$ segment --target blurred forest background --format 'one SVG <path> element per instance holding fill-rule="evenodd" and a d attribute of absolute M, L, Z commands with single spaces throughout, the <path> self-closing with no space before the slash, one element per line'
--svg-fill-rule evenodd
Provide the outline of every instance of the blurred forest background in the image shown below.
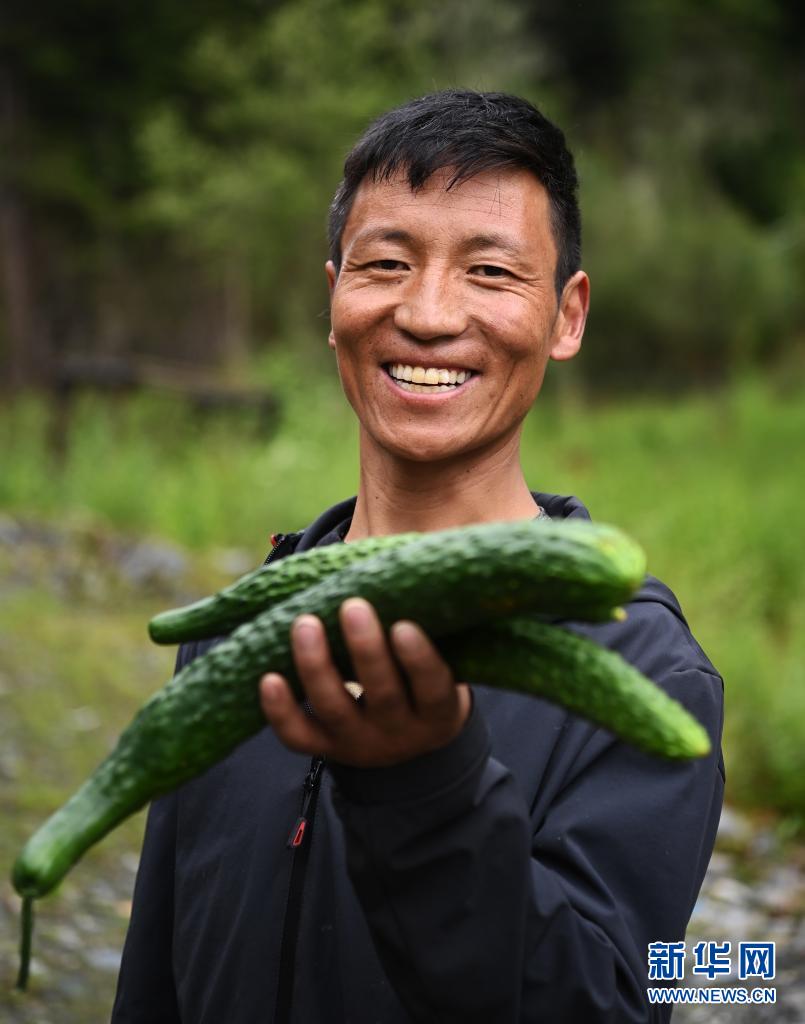
<path fill-rule="evenodd" d="M 587 354 L 573 370 L 600 387 L 658 386 L 682 389 L 722 382 L 737 371 L 788 359 L 803 315 L 805 184 L 805 16 L 796 0 L 732 0 L 587 3 L 455 0 L 442 2 L 202 0 L 190 6 L 146 0 L 138 4 L 9 0 L 4 6 L 0 98 L 3 388 L 8 391 L 56 381 L 71 358 L 153 357 L 233 369 L 287 343 L 321 352 L 318 314 L 325 306 L 323 224 L 346 150 L 371 117 L 408 97 L 450 85 L 503 89 L 527 95 L 564 127 L 581 169 L 587 265 L 594 279 L 595 303 Z"/>
<path fill-rule="evenodd" d="M 356 491 L 356 433 L 326 343 L 325 220 L 347 150 L 372 116 L 413 96 L 448 86 L 512 91 L 526 96 L 564 128 L 580 172 L 585 266 L 592 279 L 592 312 L 581 357 L 552 370 L 524 433 L 524 461 L 532 488 L 580 494 L 596 518 L 621 524 L 646 546 L 651 568 L 677 591 L 697 636 L 726 679 L 728 799 L 772 820 L 785 836 L 805 831 L 805 558 L 801 527 L 805 488 L 805 9 L 797 0 L 631 0 L 567 3 L 562 0 L 397 0 L 201 0 L 197 3 L 6 0 L 0 16 L 0 791 L 11 824 L 0 839 L 3 866 L 26 834 L 97 762 L 141 700 L 170 673 L 173 655 L 148 647 L 143 624 L 156 610 L 207 591 L 261 561 L 270 532 L 300 528 L 328 504 Z M 79 948 L 110 905 L 109 892 L 94 888 L 97 913 L 74 944 L 44 932 L 39 977 L 79 962 Z M 129 891 L 141 819 L 87 858 L 125 873 L 114 892 Z M 74 909 L 83 899 L 68 881 L 58 898 Z M 98 1020 L 109 1003 L 109 983 L 97 987 Z M 106 958 L 90 968 L 114 971 L 114 951 Z M 75 1019 L 97 1019 L 84 1002 Z"/>

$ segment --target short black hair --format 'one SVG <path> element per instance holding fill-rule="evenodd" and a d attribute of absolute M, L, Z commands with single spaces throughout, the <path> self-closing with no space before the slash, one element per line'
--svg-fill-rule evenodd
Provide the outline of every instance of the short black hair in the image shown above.
<path fill-rule="evenodd" d="M 370 174 L 374 181 L 390 181 L 399 170 L 405 173 L 412 191 L 421 188 L 434 172 L 446 167 L 455 168 L 447 189 L 483 171 L 508 167 L 529 170 L 546 190 L 550 203 L 552 229 L 558 253 L 555 281 L 558 296 L 581 262 L 581 222 L 577 196 L 578 181 L 573 159 L 562 131 L 525 99 L 504 93 L 463 90 L 445 90 L 414 99 L 380 116 L 367 129 L 346 157 L 343 179 L 336 192 L 329 211 L 328 234 L 330 257 L 340 271 L 342 234 L 359 185 Z"/>

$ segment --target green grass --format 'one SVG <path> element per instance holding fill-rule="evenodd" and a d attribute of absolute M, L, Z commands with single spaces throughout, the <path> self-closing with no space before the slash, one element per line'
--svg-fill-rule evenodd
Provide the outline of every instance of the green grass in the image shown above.
<path fill-rule="evenodd" d="M 743 804 L 776 808 L 805 825 L 805 550 L 800 523 L 805 496 L 805 392 L 778 393 L 760 381 L 746 381 L 718 394 L 679 398 L 620 400 L 593 406 L 551 392 L 541 399 L 526 424 L 522 446 L 526 474 L 532 488 L 580 495 L 598 520 L 614 522 L 632 533 L 648 550 L 650 570 L 666 581 L 679 596 L 693 631 L 726 680 L 727 703 L 725 738 L 729 798 Z M 0 480 L 0 509 L 27 517 L 106 524 L 133 533 L 166 537 L 201 553 L 213 547 L 244 547 L 255 561 L 263 557 L 269 533 L 301 527 L 327 505 L 356 491 L 357 449 L 354 418 L 335 382 L 283 356 L 272 357 L 272 379 L 283 395 L 284 413 L 277 431 L 264 438 L 247 419 L 200 422 L 175 403 L 150 398 L 108 406 L 89 400 L 76 409 L 66 460 L 60 466 L 47 452 L 48 411 L 41 403 L 26 401 L 0 410 L 0 449 L 6 453 Z M 107 643 L 100 623 L 89 622 L 65 658 L 61 673 L 95 678 L 92 648 Z M 24 615 L 14 630 L 24 639 L 27 627 Z"/>
<path fill-rule="evenodd" d="M 331 387 L 313 384 L 308 390 L 309 410 L 301 400 L 287 405 L 282 429 L 267 441 L 259 436 L 254 423 L 247 418 L 202 422 L 180 405 L 169 399 L 149 399 L 109 405 L 93 399 L 78 403 L 72 423 L 65 463 L 47 450 L 49 412 L 40 402 L 26 401 L 0 412 L 0 448 L 13 454 L 0 475 L 0 509 L 59 520 L 100 520 L 130 532 L 159 535 L 196 549 L 234 545 L 262 553 L 271 532 L 304 525 L 313 509 L 340 496 L 354 474 L 354 434 L 349 413 Z"/>
<path fill-rule="evenodd" d="M 171 675 L 174 651 L 152 648 L 142 627 L 157 603 L 129 599 L 125 606 L 57 597 L 51 588 L 33 579 L 29 585 L 0 589 L 0 807 L 4 823 L 0 835 L 0 997 L 0 1018 L 21 1024 L 50 1020 L 79 1021 L 108 1021 L 114 990 L 114 972 L 93 967 L 86 955 L 96 953 L 113 954 L 121 950 L 127 926 L 132 874 L 120 864 L 135 861 L 142 841 L 144 814 L 137 814 L 90 851 L 54 893 L 35 907 L 34 964 L 29 992 L 24 996 L 10 990 L 18 966 L 16 953 L 19 903 L 9 881 L 13 860 L 36 827 L 69 796 L 112 747 L 116 737 L 145 697 Z"/>
<path fill-rule="evenodd" d="M 742 803 L 777 808 L 805 826 L 805 548 L 801 524 L 805 495 L 805 393 L 781 398 L 758 382 L 747 382 L 724 394 L 673 401 L 644 401 L 586 410 L 536 412 L 529 424 L 525 460 L 528 477 L 551 489 L 581 495 L 596 518 L 617 523 L 637 538 L 648 552 L 649 570 L 669 584 L 678 596 L 694 633 L 725 679 L 726 699 L 725 749 L 729 798 Z"/>

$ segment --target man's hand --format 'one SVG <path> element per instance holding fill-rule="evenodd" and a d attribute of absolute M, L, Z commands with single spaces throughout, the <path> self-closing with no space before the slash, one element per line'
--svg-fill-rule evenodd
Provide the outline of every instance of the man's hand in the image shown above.
<path fill-rule="evenodd" d="M 405 680 L 398 669 L 373 606 L 361 598 L 349 598 L 340 607 L 340 624 L 364 696 L 360 704 L 351 696 L 331 658 L 323 624 L 313 615 L 299 615 L 292 627 L 292 651 L 298 674 L 316 718 L 307 715 L 280 674 L 270 672 L 260 679 L 261 708 L 280 740 L 291 750 L 324 755 L 336 762 L 361 767 L 386 766 L 406 761 L 448 743 L 461 730 L 470 712 L 471 700 L 467 684 L 456 684 L 450 669 L 420 627 L 409 621 L 396 622 L 390 630 L 392 651 L 405 671 Z"/>

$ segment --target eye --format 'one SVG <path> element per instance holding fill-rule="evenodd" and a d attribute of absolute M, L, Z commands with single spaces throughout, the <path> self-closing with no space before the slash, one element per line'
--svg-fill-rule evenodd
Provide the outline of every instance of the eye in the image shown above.
<path fill-rule="evenodd" d="M 370 262 L 368 265 L 371 269 L 375 269 L 383 271 L 390 271 L 392 272 L 402 270 L 406 268 L 406 264 L 399 260 L 391 259 L 381 259 Z"/>
<path fill-rule="evenodd" d="M 478 265 L 472 268 L 473 271 L 480 274 L 480 276 L 491 278 L 500 278 L 510 276 L 510 272 L 504 268 L 494 265 Z"/>

